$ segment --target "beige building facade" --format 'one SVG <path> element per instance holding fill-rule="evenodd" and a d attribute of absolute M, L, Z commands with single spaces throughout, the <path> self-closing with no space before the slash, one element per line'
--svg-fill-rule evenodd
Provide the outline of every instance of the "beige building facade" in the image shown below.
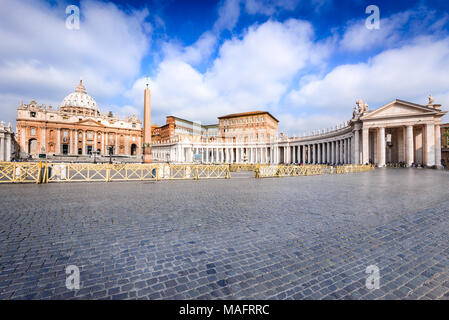
<path fill-rule="evenodd" d="M 142 123 L 135 115 L 122 120 L 112 113 L 104 114 L 100 112 L 94 99 L 88 95 L 81 80 L 75 91 L 67 96 L 56 110 L 52 106 L 38 105 L 34 100 L 27 104 L 22 104 L 18 107 L 17 126 L 17 132 L 16 137 L 20 152 L 20 158 L 36 158 L 40 155 L 45 155 L 50 158 L 68 158 L 73 157 L 77 158 L 90 156 L 94 153 L 105 156 L 109 155 L 138 158 L 142 153 Z"/>

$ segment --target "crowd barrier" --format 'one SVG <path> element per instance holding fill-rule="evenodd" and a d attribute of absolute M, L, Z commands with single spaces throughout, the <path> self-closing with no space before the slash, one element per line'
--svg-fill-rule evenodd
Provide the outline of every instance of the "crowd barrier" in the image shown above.
<path fill-rule="evenodd" d="M 180 165 L 158 164 L 91 164 L 69 163 L 50 163 L 2 162 L 0 165 L 0 183 L 40 183 L 67 182 L 101 182 L 124 181 L 174 180 L 187 179 L 195 180 L 204 179 L 226 179 L 230 178 L 229 169 L 229 165 Z"/>
<path fill-rule="evenodd" d="M 322 165 L 259 165 L 255 170 L 255 177 L 258 178 L 275 177 L 298 176 L 323 175 L 324 174 L 343 174 L 368 171 L 374 169 L 374 165 L 347 165 L 332 167 L 334 166 Z"/>
<path fill-rule="evenodd" d="M 245 170 L 254 172 L 256 178 L 275 177 L 320 175 L 325 174 L 344 174 L 368 171 L 374 169 L 374 165 L 348 165 L 332 167 L 327 165 L 286 165 L 250 164 L 196 165 L 166 164 L 93 164 L 71 163 L 54 163 L 42 162 L 38 163 L 16 162 L 0 162 L 0 183 L 43 183 L 66 182 L 94 182 L 168 180 L 175 180 L 188 179 L 192 180 L 207 179 L 230 179 L 230 172 L 241 171 Z"/>
<path fill-rule="evenodd" d="M 260 165 L 258 164 L 231 164 L 229 165 L 230 169 L 230 172 L 234 172 L 249 171 L 253 171 Z"/>

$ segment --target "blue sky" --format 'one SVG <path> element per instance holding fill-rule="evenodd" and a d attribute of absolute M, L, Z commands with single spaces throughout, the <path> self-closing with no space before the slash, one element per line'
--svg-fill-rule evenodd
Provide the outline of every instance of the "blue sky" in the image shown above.
<path fill-rule="evenodd" d="M 14 121 L 18 104 L 34 99 L 40 104 L 58 106 L 66 95 L 73 91 L 81 77 L 88 92 L 105 112 L 111 110 L 123 116 L 134 114 L 141 116 L 143 107 L 143 89 L 148 75 L 152 94 L 153 122 L 164 124 L 166 115 L 174 115 L 205 123 L 215 123 L 218 116 L 229 113 L 256 110 L 270 110 L 280 121 L 280 129 L 292 135 L 315 129 L 331 127 L 349 119 L 356 100 L 363 99 L 373 109 L 397 98 L 425 104 L 430 92 L 443 107 L 449 107 L 449 2 L 429 0 L 388 1 L 336 0 L 251 0 L 189 1 L 185 0 L 125 1 L 0 0 L 0 36 L 2 43 L 0 50 L 0 120 Z M 65 9 L 70 3 L 80 7 L 80 30 L 67 30 Z M 380 8 L 380 30 L 370 30 L 364 25 L 368 15 L 365 10 L 369 4 Z"/>

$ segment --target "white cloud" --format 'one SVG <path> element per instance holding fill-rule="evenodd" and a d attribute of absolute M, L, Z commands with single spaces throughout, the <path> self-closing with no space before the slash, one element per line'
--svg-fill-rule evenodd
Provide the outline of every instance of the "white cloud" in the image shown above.
<path fill-rule="evenodd" d="M 238 21 L 240 14 L 240 0 L 224 0 L 218 10 L 218 18 L 214 25 L 214 31 L 219 32 L 223 30 L 227 30 L 232 31 Z"/>
<path fill-rule="evenodd" d="M 197 65 L 203 62 L 209 58 L 216 48 L 217 42 L 217 36 L 211 32 L 204 32 L 200 37 L 195 43 L 189 46 L 184 47 L 179 42 L 171 41 L 165 42 L 162 46 L 163 55 L 165 60 L 172 60 L 176 59 L 193 65 Z"/>
<path fill-rule="evenodd" d="M 397 49 L 386 50 L 365 63 L 340 65 L 320 79 L 313 80 L 289 94 L 288 100 L 290 104 L 301 110 L 314 109 L 323 112 L 338 113 L 343 112 L 349 118 L 356 99 L 363 99 L 373 108 L 377 107 L 396 98 L 407 100 L 419 103 L 426 103 L 426 96 L 430 93 L 437 97 L 445 97 L 449 86 L 449 78 L 443 70 L 449 70 L 449 37 L 436 41 L 431 37 L 420 37 L 410 44 Z M 449 101 L 440 101 L 448 105 Z"/>
<path fill-rule="evenodd" d="M 65 26 L 65 6 L 59 3 L 53 6 L 43 1 L 24 1 L 2 0 L 2 9 L 0 13 L 0 38 L 3 44 L 0 48 L 0 99 L 8 95 L 10 99 L 0 100 L 3 114 L 11 114 L 11 109 L 15 112 L 19 101 L 32 95 L 41 104 L 60 103 L 65 95 L 73 91 L 80 78 L 84 79 L 88 92 L 98 100 L 104 100 L 119 95 L 125 90 L 127 81 L 133 81 L 140 71 L 140 63 L 149 48 L 149 40 L 144 31 L 150 29 L 144 21 L 148 14 L 146 10 L 125 13 L 112 4 L 89 0 L 81 1 L 80 9 L 81 17 L 80 30 L 68 30 Z"/>
<path fill-rule="evenodd" d="M 227 113 L 260 109 L 269 109 L 276 106 L 287 91 L 293 77 L 301 70 L 320 61 L 317 56 L 322 57 L 327 50 L 323 50 L 323 44 L 318 45 L 314 43 L 314 33 L 310 24 L 299 20 L 291 19 L 282 23 L 275 21 L 268 21 L 262 25 L 250 27 L 241 37 L 235 37 L 224 42 L 219 49 L 217 57 L 206 72 L 201 73 L 185 60 L 178 56 L 167 57 L 159 66 L 155 76 L 151 79 L 152 99 L 152 109 L 156 114 L 155 118 L 157 122 L 164 122 L 162 115 L 172 114 L 205 122 L 217 122 L 216 117 Z M 128 95 L 134 97 L 136 106 L 142 104 L 142 92 L 145 82 L 141 79 L 135 83 L 133 90 Z"/>
<path fill-rule="evenodd" d="M 271 0 L 245 0 L 245 9 L 248 14 L 260 14 L 270 16 L 274 14 L 279 10 L 289 10 L 287 11 L 293 10 L 297 7 L 301 0 L 279 0 L 275 1 Z"/>
<path fill-rule="evenodd" d="M 345 28 L 340 44 L 341 49 L 346 51 L 361 52 L 380 48 L 384 50 L 391 47 L 399 47 L 406 44 L 412 39 L 420 35 L 430 34 L 439 35 L 443 34 L 445 27 L 449 20 L 448 14 L 433 10 L 426 7 L 414 8 L 385 17 L 382 11 L 380 13 L 380 29 L 369 29 L 365 27 L 365 22 L 368 15 L 363 19 L 350 21 Z"/>

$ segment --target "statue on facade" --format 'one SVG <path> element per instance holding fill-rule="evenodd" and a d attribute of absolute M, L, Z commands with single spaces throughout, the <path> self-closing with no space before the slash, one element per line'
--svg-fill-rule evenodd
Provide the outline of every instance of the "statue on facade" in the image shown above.
<path fill-rule="evenodd" d="M 428 105 L 433 105 L 434 103 L 434 99 L 431 94 L 430 94 L 428 98 L 429 102 Z"/>
<path fill-rule="evenodd" d="M 356 101 L 356 104 L 358 108 L 358 113 L 361 114 L 362 114 L 367 111 L 367 107 L 369 107 L 363 102 L 364 101 L 360 99 Z"/>

